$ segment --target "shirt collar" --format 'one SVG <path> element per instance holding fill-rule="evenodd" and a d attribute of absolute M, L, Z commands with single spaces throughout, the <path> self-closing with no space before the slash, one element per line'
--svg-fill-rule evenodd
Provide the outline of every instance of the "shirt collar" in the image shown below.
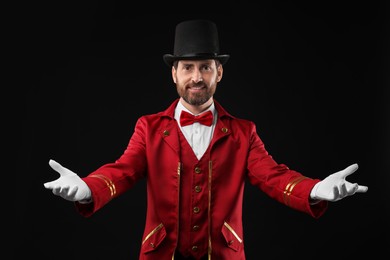
<path fill-rule="evenodd" d="M 184 106 L 181 102 L 180 99 L 175 109 L 174 119 L 175 118 L 179 123 L 180 121 L 180 115 L 182 110 L 183 110 L 189 113 L 194 114 L 191 112 L 186 108 Z M 211 111 L 213 115 L 214 119 L 214 123 L 215 121 L 216 110 L 215 108 L 214 101 L 206 110 L 201 113 L 199 114 L 201 114 L 207 111 Z"/>

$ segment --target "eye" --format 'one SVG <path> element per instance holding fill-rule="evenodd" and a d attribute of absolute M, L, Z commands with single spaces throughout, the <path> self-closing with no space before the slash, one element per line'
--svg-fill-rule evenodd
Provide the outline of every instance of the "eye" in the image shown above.
<path fill-rule="evenodd" d="M 203 65 L 202 68 L 202 70 L 209 71 L 211 70 L 211 66 L 207 65 Z"/>

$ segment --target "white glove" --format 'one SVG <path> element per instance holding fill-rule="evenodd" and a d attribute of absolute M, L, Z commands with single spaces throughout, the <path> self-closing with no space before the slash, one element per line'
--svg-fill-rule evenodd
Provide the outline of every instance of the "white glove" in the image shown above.
<path fill-rule="evenodd" d="M 91 192 L 89 188 L 85 182 L 75 173 L 68 169 L 64 167 L 55 161 L 53 160 L 49 160 L 49 165 L 56 171 L 60 174 L 59 178 L 53 181 L 44 183 L 44 188 L 52 190 L 53 194 L 54 194 L 63 198 L 70 201 L 78 201 L 85 202 L 91 199 Z"/>
<path fill-rule="evenodd" d="M 353 164 L 342 170 L 330 175 L 323 180 L 317 183 L 313 188 L 311 192 L 310 197 L 315 200 L 337 201 L 345 197 L 350 196 L 358 192 L 363 193 L 369 190 L 367 186 L 358 185 L 357 183 L 351 183 L 345 180 L 345 178 L 354 172 L 358 169 L 358 164 Z"/>

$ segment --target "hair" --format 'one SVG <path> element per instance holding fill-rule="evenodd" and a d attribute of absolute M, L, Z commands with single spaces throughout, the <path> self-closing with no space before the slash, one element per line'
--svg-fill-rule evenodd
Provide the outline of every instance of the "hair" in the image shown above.
<path fill-rule="evenodd" d="M 215 59 L 214 59 L 217 69 L 221 64 L 221 62 L 219 60 Z M 179 60 L 175 60 L 173 63 L 174 68 L 177 69 Z"/>

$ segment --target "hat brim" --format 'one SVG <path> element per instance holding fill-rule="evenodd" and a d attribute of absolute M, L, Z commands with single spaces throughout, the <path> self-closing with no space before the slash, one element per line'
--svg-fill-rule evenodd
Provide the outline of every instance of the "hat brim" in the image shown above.
<path fill-rule="evenodd" d="M 164 56 L 163 54 L 163 59 L 166 64 L 171 67 L 172 66 L 174 61 L 181 60 L 199 60 L 214 59 L 219 60 L 219 62 L 223 65 L 227 62 L 230 57 L 231 56 L 227 54 L 221 55 L 205 55 L 185 56 L 176 56 L 169 54 L 165 54 Z"/>

